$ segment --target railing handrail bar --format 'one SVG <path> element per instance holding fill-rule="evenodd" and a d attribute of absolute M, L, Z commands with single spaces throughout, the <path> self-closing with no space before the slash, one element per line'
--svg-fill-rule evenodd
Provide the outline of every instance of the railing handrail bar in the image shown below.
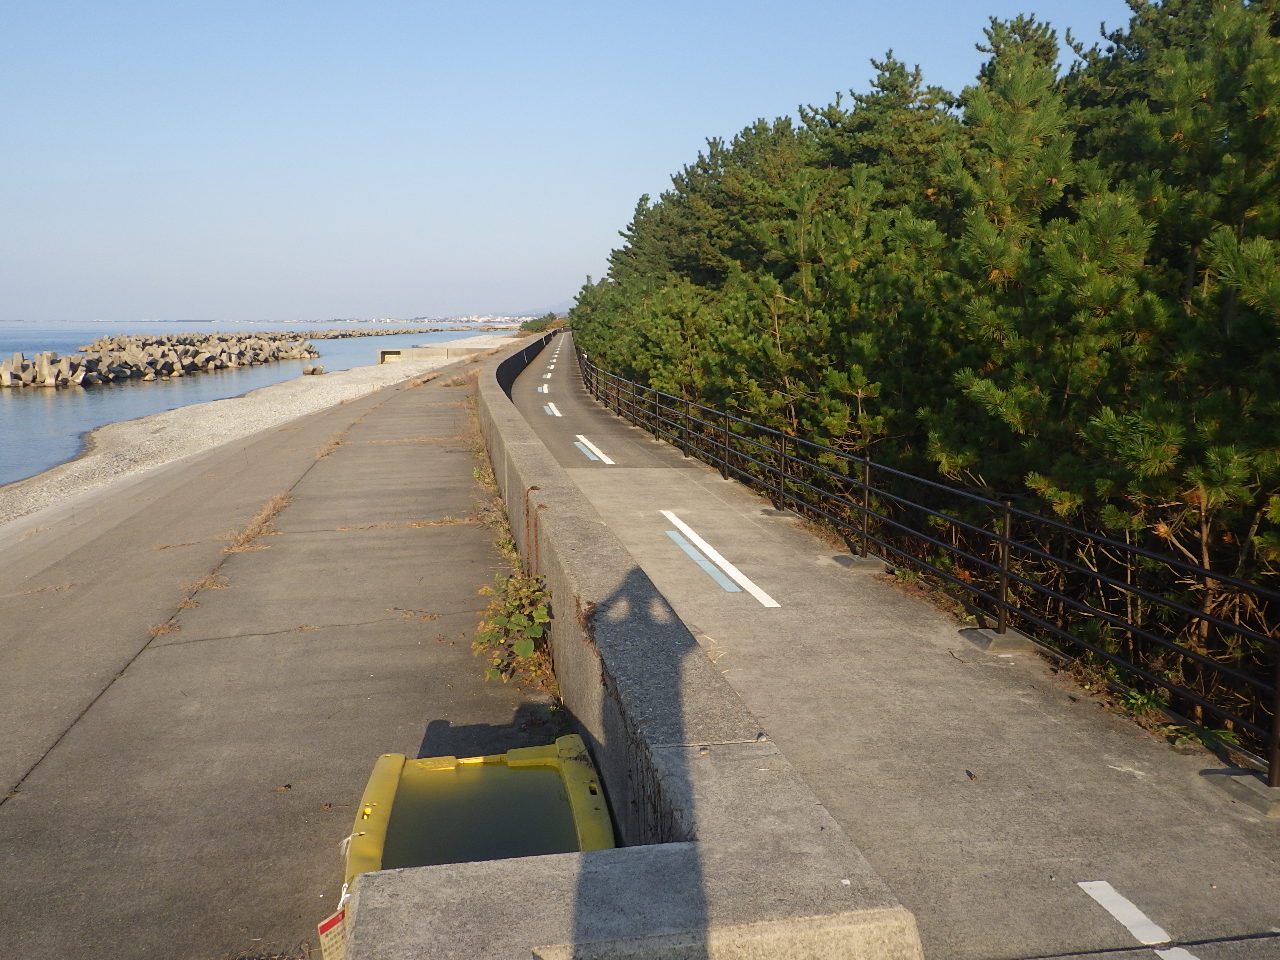
<path fill-rule="evenodd" d="M 1280 647 L 1280 641 L 1242 625 L 1235 624 L 1138 587 L 1128 584 L 1010 538 L 1007 542 L 1010 546 L 1051 562 L 1065 566 L 1091 579 L 1143 597 L 1169 609 L 1272 647 Z M 994 572 L 1001 572 L 997 563 L 934 538 L 874 510 L 868 510 L 872 517 L 909 535 Z M 1171 641 L 1166 641 L 1123 619 L 1116 619 L 1115 625 L 1134 631 L 1169 649 L 1187 653 L 1190 657 L 1274 693 L 1273 687 Z M 1033 590 L 1072 605 L 1075 609 L 1107 618 L 1111 616 L 1088 604 L 1082 606 L 1067 595 L 1008 571 L 1009 576 Z M 997 541 L 1004 539 L 1000 534 L 964 523 L 881 490 L 877 490 L 877 495 L 953 523 Z M 790 495 L 782 489 L 764 484 L 784 498 L 810 509 L 816 508 L 810 502 Z M 859 532 L 847 522 L 823 511 L 827 518 L 849 532 Z M 825 492 L 800 478 L 792 478 L 793 483 L 820 494 Z M 855 508 L 861 507 L 838 494 L 828 494 L 827 498 Z M 1009 604 L 1003 604 L 1012 611 L 1018 608 Z"/>

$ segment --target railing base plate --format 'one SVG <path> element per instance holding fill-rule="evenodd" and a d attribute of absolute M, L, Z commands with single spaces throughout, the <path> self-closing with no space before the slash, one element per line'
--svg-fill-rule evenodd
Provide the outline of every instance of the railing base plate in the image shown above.
<path fill-rule="evenodd" d="M 1008 628 L 1003 635 L 993 629 L 981 628 L 963 628 L 958 631 L 961 636 L 985 652 L 1031 652 L 1035 645 L 1024 635 L 1012 628 Z"/>

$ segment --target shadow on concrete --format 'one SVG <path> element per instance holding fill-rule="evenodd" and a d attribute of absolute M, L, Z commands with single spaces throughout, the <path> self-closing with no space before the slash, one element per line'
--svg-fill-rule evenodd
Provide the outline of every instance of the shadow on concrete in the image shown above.
<path fill-rule="evenodd" d="M 548 701 L 527 701 L 516 708 L 510 722 L 505 724 L 491 724 L 483 723 L 454 725 L 447 719 L 435 719 L 428 722 L 417 753 L 418 758 L 452 756 L 461 758 L 504 753 L 511 749 L 549 744 L 568 731 L 568 723 Z"/>
<path fill-rule="evenodd" d="M 704 655 L 678 621 L 664 618 L 672 615 L 645 574 L 634 566 L 615 590 L 595 605 L 588 628 L 598 643 L 609 643 L 617 688 L 607 691 L 602 719 L 605 743 L 598 742 L 589 729 L 579 727 L 599 765 L 605 756 L 627 757 L 628 809 L 619 809 L 623 798 L 608 796 L 619 846 L 631 846 L 631 852 L 603 851 L 582 856 L 574 904 L 574 938 L 570 955 L 546 954 L 546 960 L 594 960 L 627 954 L 618 941 L 641 935 L 648 943 L 646 956 L 677 956 L 683 960 L 703 960 L 708 957 L 709 916 L 700 851 L 694 835 L 694 790 L 685 750 L 698 736 L 690 733 L 682 694 L 685 657 Z M 626 883 L 619 884 L 619 867 L 626 873 Z M 632 861 L 623 866 L 620 855 Z"/>

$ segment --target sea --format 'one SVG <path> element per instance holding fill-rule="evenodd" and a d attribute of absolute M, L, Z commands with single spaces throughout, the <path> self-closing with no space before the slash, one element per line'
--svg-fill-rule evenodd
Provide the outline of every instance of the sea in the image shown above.
<path fill-rule="evenodd" d="M 109 423 L 131 420 L 184 406 L 243 395 L 251 390 L 297 377 L 306 363 L 323 365 L 327 373 L 377 363 L 378 350 L 439 343 L 477 335 L 483 330 L 447 330 L 417 334 L 395 333 L 395 329 L 430 326 L 431 322 L 325 322 L 278 324 L 243 322 L 195 323 L 152 321 L 128 323 L 0 321 L 0 360 L 20 351 L 29 359 L 39 352 L 51 350 L 61 355 L 73 354 L 99 336 L 130 335 L 245 333 L 285 331 L 305 336 L 309 331 L 339 329 L 388 331 L 383 335 L 311 341 L 320 353 L 319 359 L 286 361 L 147 382 L 137 380 L 60 389 L 0 388 L 0 486 L 30 477 L 79 456 L 86 433 Z"/>

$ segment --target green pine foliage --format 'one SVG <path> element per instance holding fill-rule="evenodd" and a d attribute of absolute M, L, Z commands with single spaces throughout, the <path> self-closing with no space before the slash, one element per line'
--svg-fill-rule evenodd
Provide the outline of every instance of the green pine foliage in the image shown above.
<path fill-rule="evenodd" d="M 870 89 L 798 109 L 799 120 L 757 121 L 728 142 L 713 140 L 659 198 L 642 197 L 602 280 L 586 284 L 570 317 L 580 346 L 604 366 L 667 392 L 882 462 L 980 488 L 1110 535 L 1163 546 L 1212 570 L 1274 584 L 1280 572 L 1280 5 L 1275 0 L 1129 0 L 1132 20 L 1088 47 L 1029 17 L 991 21 L 980 47 L 988 56 L 973 84 L 956 95 L 926 84 L 922 71 L 885 54 Z M 1208 577 L 1195 594 L 1205 610 L 1221 610 L 1225 597 Z"/>

